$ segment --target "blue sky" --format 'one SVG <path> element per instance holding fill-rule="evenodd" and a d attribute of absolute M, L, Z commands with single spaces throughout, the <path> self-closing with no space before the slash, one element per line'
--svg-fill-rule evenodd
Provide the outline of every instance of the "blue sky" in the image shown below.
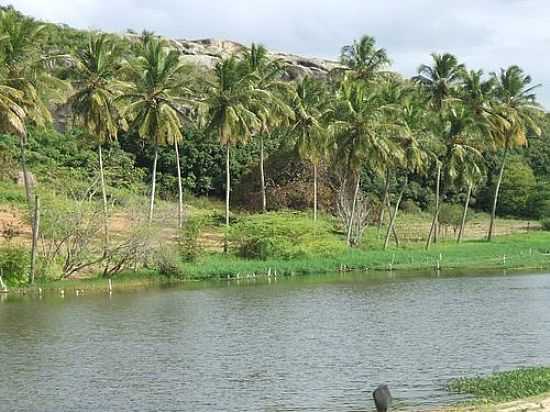
<path fill-rule="evenodd" d="M 542 103 L 550 109 L 550 0 L 321 0 L 56 0 L 1 0 L 1 4 L 11 4 L 18 9 L 35 17 L 53 22 L 62 22 L 80 28 L 89 28 L 120 32 L 130 28 L 137 30 L 145 28 L 170 37 L 190 39 L 203 38 L 221 38 L 245 43 L 260 42 L 272 49 L 325 58 L 337 58 L 341 46 L 364 34 L 375 36 L 379 45 L 386 48 L 392 58 L 394 69 L 406 75 L 413 75 L 420 64 L 429 62 L 431 52 L 453 52 L 471 68 L 481 68 L 488 72 L 513 64 L 518 64 L 532 75 L 535 82 L 544 84 L 538 93 Z"/>

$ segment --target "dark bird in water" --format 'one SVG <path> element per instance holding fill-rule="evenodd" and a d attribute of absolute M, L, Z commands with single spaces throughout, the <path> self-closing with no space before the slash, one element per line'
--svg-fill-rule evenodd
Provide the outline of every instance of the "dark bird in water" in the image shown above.
<path fill-rule="evenodd" d="M 377 412 L 387 412 L 390 410 L 392 402 L 392 397 L 389 389 L 386 384 L 382 384 L 377 387 L 373 392 L 373 397 Z"/>

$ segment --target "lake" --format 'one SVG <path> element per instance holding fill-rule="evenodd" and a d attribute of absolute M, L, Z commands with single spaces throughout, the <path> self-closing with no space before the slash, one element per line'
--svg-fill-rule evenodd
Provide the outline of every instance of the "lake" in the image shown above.
<path fill-rule="evenodd" d="M 449 275 L 341 274 L 282 279 L 215 283 L 108 293 L 94 292 L 78 296 L 68 290 L 63 298 L 54 290 L 41 297 L 1 296 L 0 309 L 0 411 L 196 411 L 314 411 L 333 412 L 374 410 L 370 392 L 380 383 L 388 383 L 401 409 L 421 410 L 463 399 L 446 391 L 449 378 L 485 374 L 524 366 L 550 364 L 550 274 Z"/>

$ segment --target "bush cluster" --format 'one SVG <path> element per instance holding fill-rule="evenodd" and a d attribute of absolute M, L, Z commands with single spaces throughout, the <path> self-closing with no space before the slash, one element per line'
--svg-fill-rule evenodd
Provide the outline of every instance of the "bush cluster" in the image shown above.
<path fill-rule="evenodd" d="M 326 220 L 313 221 L 311 217 L 303 213 L 279 212 L 281 213 L 270 213 L 248 217 L 232 227 L 229 234 L 229 239 L 236 248 L 238 255 L 245 258 L 256 259 L 280 258 L 284 259 L 303 258 L 323 256 L 337 256 L 345 251 L 345 244 L 333 232 L 331 223 Z"/>

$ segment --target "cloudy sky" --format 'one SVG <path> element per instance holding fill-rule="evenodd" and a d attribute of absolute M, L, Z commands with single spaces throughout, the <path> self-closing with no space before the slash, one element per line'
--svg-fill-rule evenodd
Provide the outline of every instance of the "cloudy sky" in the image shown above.
<path fill-rule="evenodd" d="M 550 0 L 275 0 L 0 0 L 0 4 L 11 4 L 18 9 L 35 17 L 53 22 L 63 22 L 79 28 L 90 28 L 121 32 L 129 28 L 140 30 L 145 28 L 167 36 L 190 39 L 211 37 L 245 42 L 260 42 L 272 49 L 319 57 L 337 58 L 341 46 L 364 34 L 374 35 L 379 45 L 387 49 L 393 61 L 393 68 L 407 75 L 412 75 L 420 63 L 429 62 L 431 52 L 453 52 L 472 68 L 482 68 L 488 72 L 513 64 L 518 64 L 531 74 L 535 81 L 544 85 L 539 91 L 541 101 L 550 109 Z"/>

